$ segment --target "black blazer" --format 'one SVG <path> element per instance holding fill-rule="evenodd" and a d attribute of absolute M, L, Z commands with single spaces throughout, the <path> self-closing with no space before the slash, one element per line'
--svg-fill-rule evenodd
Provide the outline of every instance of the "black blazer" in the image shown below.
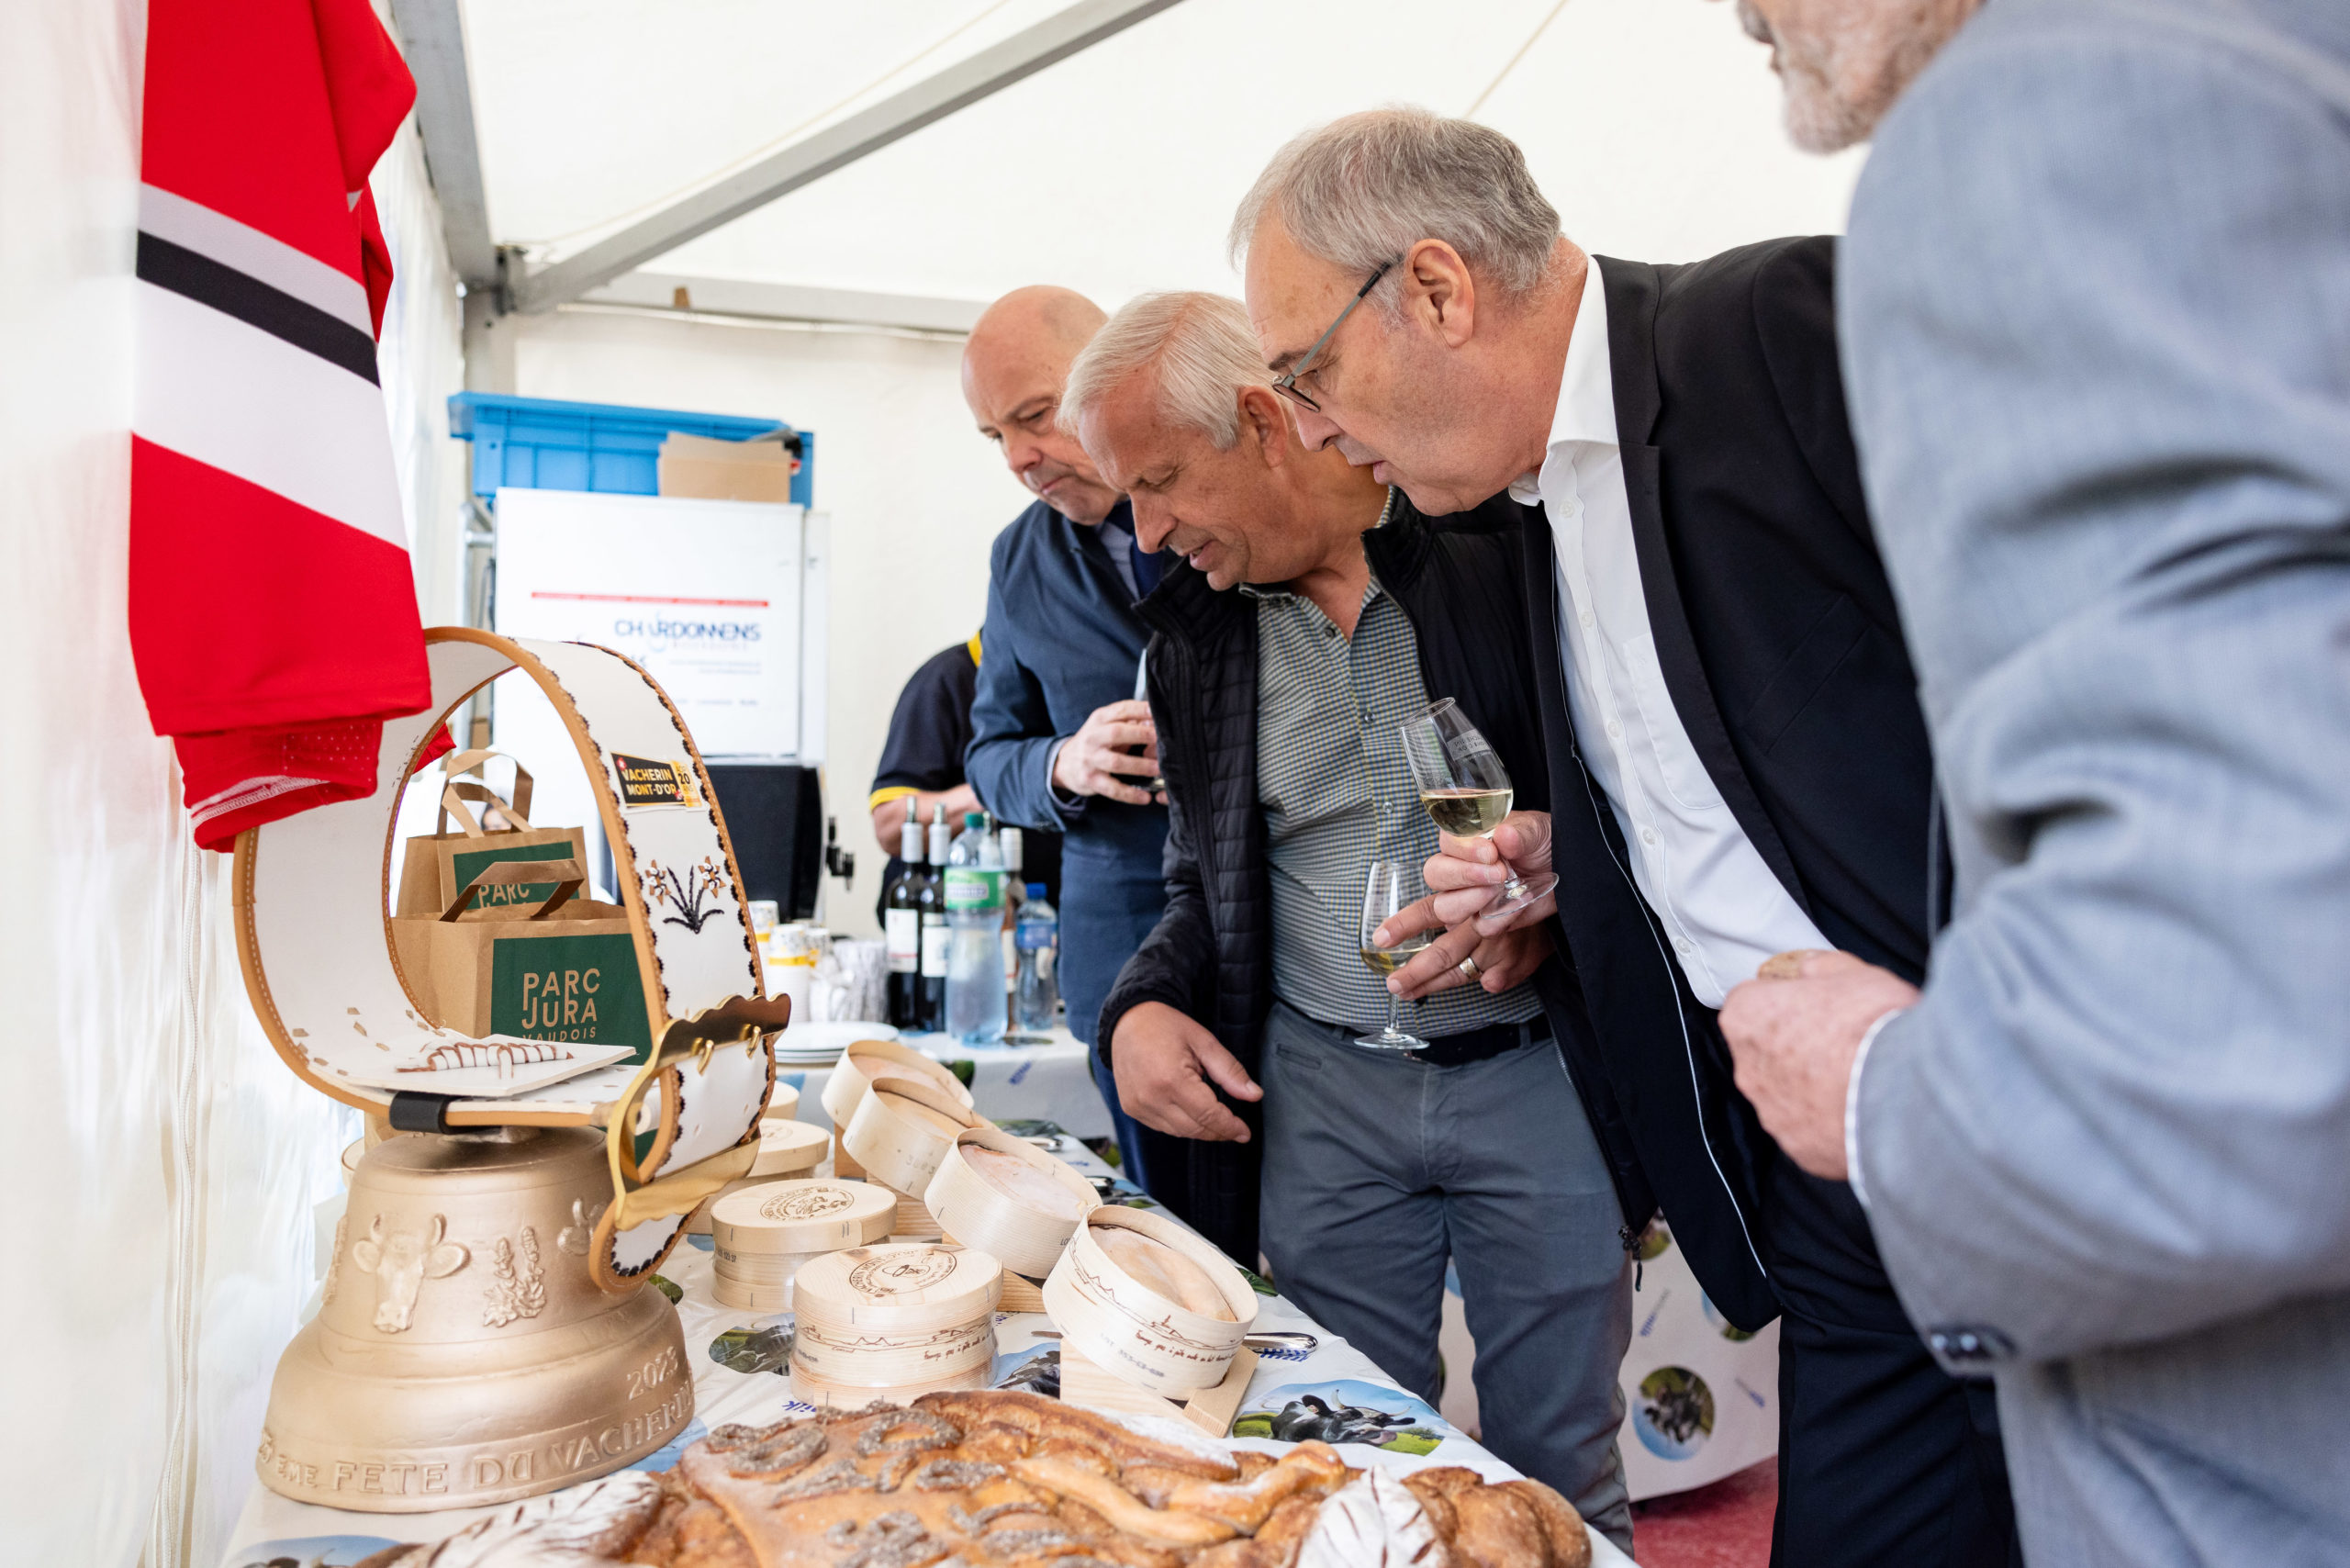
<path fill-rule="evenodd" d="M 1874 545 L 1844 408 L 1834 328 L 1832 239 L 1765 241 L 1692 264 L 1662 266 L 1595 258 L 1606 300 L 1618 434 L 1647 608 L 1664 679 L 1680 717 L 1723 799 L 1771 868 L 1831 943 L 1918 980 L 1928 944 L 1931 756 L 1893 596 Z M 1756 1202 L 1760 1172 L 1779 1154 L 1737 1089 L 1712 1014 L 1691 996 L 1661 928 L 1635 890 L 1615 814 L 1583 768 L 1567 711 L 1551 532 L 1537 509 L 1523 532 L 1528 610 L 1553 792 L 1561 924 L 1638 1157 L 1701 1283 L 1730 1321 L 1755 1327 L 1776 1314 Z"/>

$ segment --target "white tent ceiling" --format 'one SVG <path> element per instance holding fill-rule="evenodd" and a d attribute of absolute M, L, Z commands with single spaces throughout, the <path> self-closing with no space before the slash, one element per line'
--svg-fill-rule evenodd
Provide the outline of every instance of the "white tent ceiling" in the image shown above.
<path fill-rule="evenodd" d="M 1463 0 L 1438 8 L 1394 0 L 1189 0 L 649 263 L 656 272 L 976 300 L 1040 279 L 1075 286 L 1110 306 L 1155 286 L 1236 287 L 1222 241 L 1233 207 L 1273 150 L 1292 132 L 1356 108 L 1404 100 L 1458 114 L 1469 109 L 1553 10 L 1555 0 Z M 560 258 L 745 155 L 820 129 L 1052 14 L 1065 0 L 464 0 L 463 10 L 491 231 L 499 243 L 531 242 L 537 259 Z M 1685 259 L 1769 234 L 1840 230 L 1858 158 L 1812 159 L 1791 151 L 1778 124 L 1778 85 L 1727 5 L 1700 0 L 1570 0 L 1478 113 L 1523 144 L 1571 234 L 1594 250 L 1652 260 Z"/>

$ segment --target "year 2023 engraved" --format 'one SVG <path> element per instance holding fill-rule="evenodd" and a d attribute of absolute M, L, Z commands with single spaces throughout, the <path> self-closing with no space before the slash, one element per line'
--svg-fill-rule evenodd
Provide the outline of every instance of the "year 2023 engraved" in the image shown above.
<path fill-rule="evenodd" d="M 677 1375 L 679 1366 L 678 1353 L 674 1347 L 666 1348 L 643 1366 L 628 1372 L 626 1399 L 632 1402 Z"/>

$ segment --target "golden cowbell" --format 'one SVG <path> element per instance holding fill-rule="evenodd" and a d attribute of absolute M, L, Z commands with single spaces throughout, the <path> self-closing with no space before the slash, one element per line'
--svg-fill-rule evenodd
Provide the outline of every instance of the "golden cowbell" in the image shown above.
<path fill-rule="evenodd" d="M 297 1334 L 278 1364 L 257 1462 L 264 1484 L 296 1500 L 361 1511 L 409 1512 L 487 1504 L 544 1493 L 602 1474 L 659 1450 L 688 1427 L 694 1403 L 680 1327 L 671 1304 L 655 1288 L 610 1295 L 591 1282 L 587 1257 L 597 1215 L 612 1195 L 603 1138 L 585 1130 L 510 1128 L 477 1135 L 395 1137 L 370 1148 L 357 1165 L 317 1318 Z"/>

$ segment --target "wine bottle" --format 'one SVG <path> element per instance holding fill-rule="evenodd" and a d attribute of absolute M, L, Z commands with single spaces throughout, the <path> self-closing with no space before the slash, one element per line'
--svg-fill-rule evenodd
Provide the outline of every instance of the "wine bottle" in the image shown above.
<path fill-rule="evenodd" d="M 943 804 L 937 806 L 927 834 L 928 868 L 919 902 L 921 935 L 916 1029 L 932 1032 L 944 1027 L 949 931 L 944 893 L 944 872 L 949 855 L 952 837 Z"/>
<path fill-rule="evenodd" d="M 899 855 L 903 866 L 885 891 L 885 935 L 888 968 L 888 1021 L 899 1029 L 910 1031 L 918 1028 L 921 941 L 921 895 L 928 880 L 924 868 L 924 829 L 911 812 L 901 832 Z"/>
<path fill-rule="evenodd" d="M 1014 936 L 1021 905 L 1024 901 L 1026 885 L 1024 874 L 1024 832 L 1019 828 L 1008 825 L 999 828 L 996 835 L 1004 859 L 1006 904 L 1002 941 L 1008 994 L 1016 990 L 1018 959 Z"/>

